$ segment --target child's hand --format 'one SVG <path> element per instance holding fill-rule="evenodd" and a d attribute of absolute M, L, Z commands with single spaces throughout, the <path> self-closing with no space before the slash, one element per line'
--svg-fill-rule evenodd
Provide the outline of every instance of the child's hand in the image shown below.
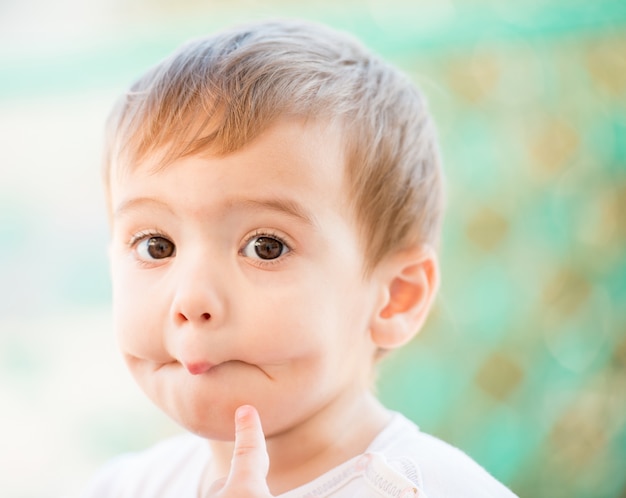
<path fill-rule="evenodd" d="M 266 480 L 269 467 L 269 458 L 266 450 L 265 439 L 258 413 L 254 407 L 245 405 L 238 408 L 235 417 L 235 424 L 236 428 L 234 449 L 230 472 L 227 478 L 215 482 L 210 488 L 207 498 L 272 498 Z"/>

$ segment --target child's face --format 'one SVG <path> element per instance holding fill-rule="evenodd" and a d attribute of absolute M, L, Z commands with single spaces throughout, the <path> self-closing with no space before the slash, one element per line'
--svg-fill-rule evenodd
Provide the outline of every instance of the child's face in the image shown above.
<path fill-rule="evenodd" d="M 114 319 L 121 349 L 138 384 L 159 407 L 188 429 L 215 440 L 233 437 L 233 411 L 244 403 L 258 407 L 268 436 L 294 427 L 367 393 L 375 348 L 368 331 L 380 289 L 373 277 L 363 278 L 364 251 L 348 208 L 340 134 L 334 127 L 296 120 L 282 120 L 246 147 L 230 155 L 183 158 L 160 170 L 148 161 L 112 180 L 111 195 L 113 213 L 112 268 Z"/>

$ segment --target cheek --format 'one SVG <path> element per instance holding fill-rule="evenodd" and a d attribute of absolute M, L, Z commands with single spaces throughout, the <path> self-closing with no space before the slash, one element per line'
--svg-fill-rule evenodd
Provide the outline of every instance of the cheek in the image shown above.
<path fill-rule="evenodd" d="M 123 354 L 157 361 L 166 359 L 162 344 L 162 327 L 163 319 L 162 308 L 159 304 L 159 296 L 156 292 L 160 286 L 144 284 L 139 276 L 130 269 L 112 264 L 113 325 L 119 348 Z"/>
<path fill-rule="evenodd" d="M 254 308 L 247 307 L 240 311 L 245 317 L 235 329 L 245 343 L 243 350 L 244 360 L 247 356 L 251 362 L 259 362 L 278 365 L 306 356 L 313 354 L 320 349 L 320 338 L 316 331 L 315 323 L 311 321 L 305 309 L 290 299 L 271 299 L 255 303 Z"/>
<path fill-rule="evenodd" d="M 240 324 L 245 329 L 253 332 L 249 334 L 251 355 L 257 354 L 268 362 L 307 357 L 312 361 L 332 361 L 335 356 L 346 349 L 358 347 L 357 342 L 366 337 L 367 324 L 363 317 L 367 307 L 358 293 L 359 289 L 348 288 L 336 279 L 326 280 L 323 275 L 318 274 L 307 277 L 299 277 L 296 283 L 280 286 L 261 299 L 250 296 L 241 298 L 248 303 L 254 303 L 253 307 L 247 306 L 241 312 L 246 324 Z"/>

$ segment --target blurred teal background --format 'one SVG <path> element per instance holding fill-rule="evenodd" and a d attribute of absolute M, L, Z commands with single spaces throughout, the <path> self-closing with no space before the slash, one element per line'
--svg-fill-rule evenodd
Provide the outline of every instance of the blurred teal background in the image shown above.
<path fill-rule="evenodd" d="M 405 412 L 424 429 L 462 448 L 522 497 L 626 498 L 626 1 L 536 0 L 521 2 L 482 0 L 259 2 L 251 0 L 210 1 L 188 0 L 79 1 L 1 0 L 0 11 L 0 495 L 10 497 L 74 496 L 98 465 L 119 452 L 140 448 L 178 430 L 144 399 L 118 359 L 110 327 L 106 250 L 107 228 L 98 178 L 103 122 L 116 96 L 140 73 L 187 39 L 235 22 L 270 16 L 297 16 L 322 21 L 351 32 L 408 72 L 426 93 L 439 128 L 448 182 L 448 211 L 441 251 L 443 283 L 437 306 L 426 328 L 408 347 L 383 362 L 379 385 L 380 396 L 391 406 Z"/>

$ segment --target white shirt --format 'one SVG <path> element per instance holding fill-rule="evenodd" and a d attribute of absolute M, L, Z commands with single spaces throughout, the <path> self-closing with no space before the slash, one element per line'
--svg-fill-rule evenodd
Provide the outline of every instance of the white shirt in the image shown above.
<path fill-rule="evenodd" d="M 308 483 L 283 494 L 278 498 L 340 498 L 347 497 L 370 498 L 514 498 L 514 494 L 496 480 L 464 453 L 444 442 L 420 431 L 411 421 L 396 412 L 390 422 L 372 442 L 365 453 L 347 461 Z M 166 440 L 145 451 L 119 457 L 105 466 L 92 482 L 83 498 L 198 498 L 203 471 L 211 457 L 210 447 L 206 440 L 189 433 Z"/>

